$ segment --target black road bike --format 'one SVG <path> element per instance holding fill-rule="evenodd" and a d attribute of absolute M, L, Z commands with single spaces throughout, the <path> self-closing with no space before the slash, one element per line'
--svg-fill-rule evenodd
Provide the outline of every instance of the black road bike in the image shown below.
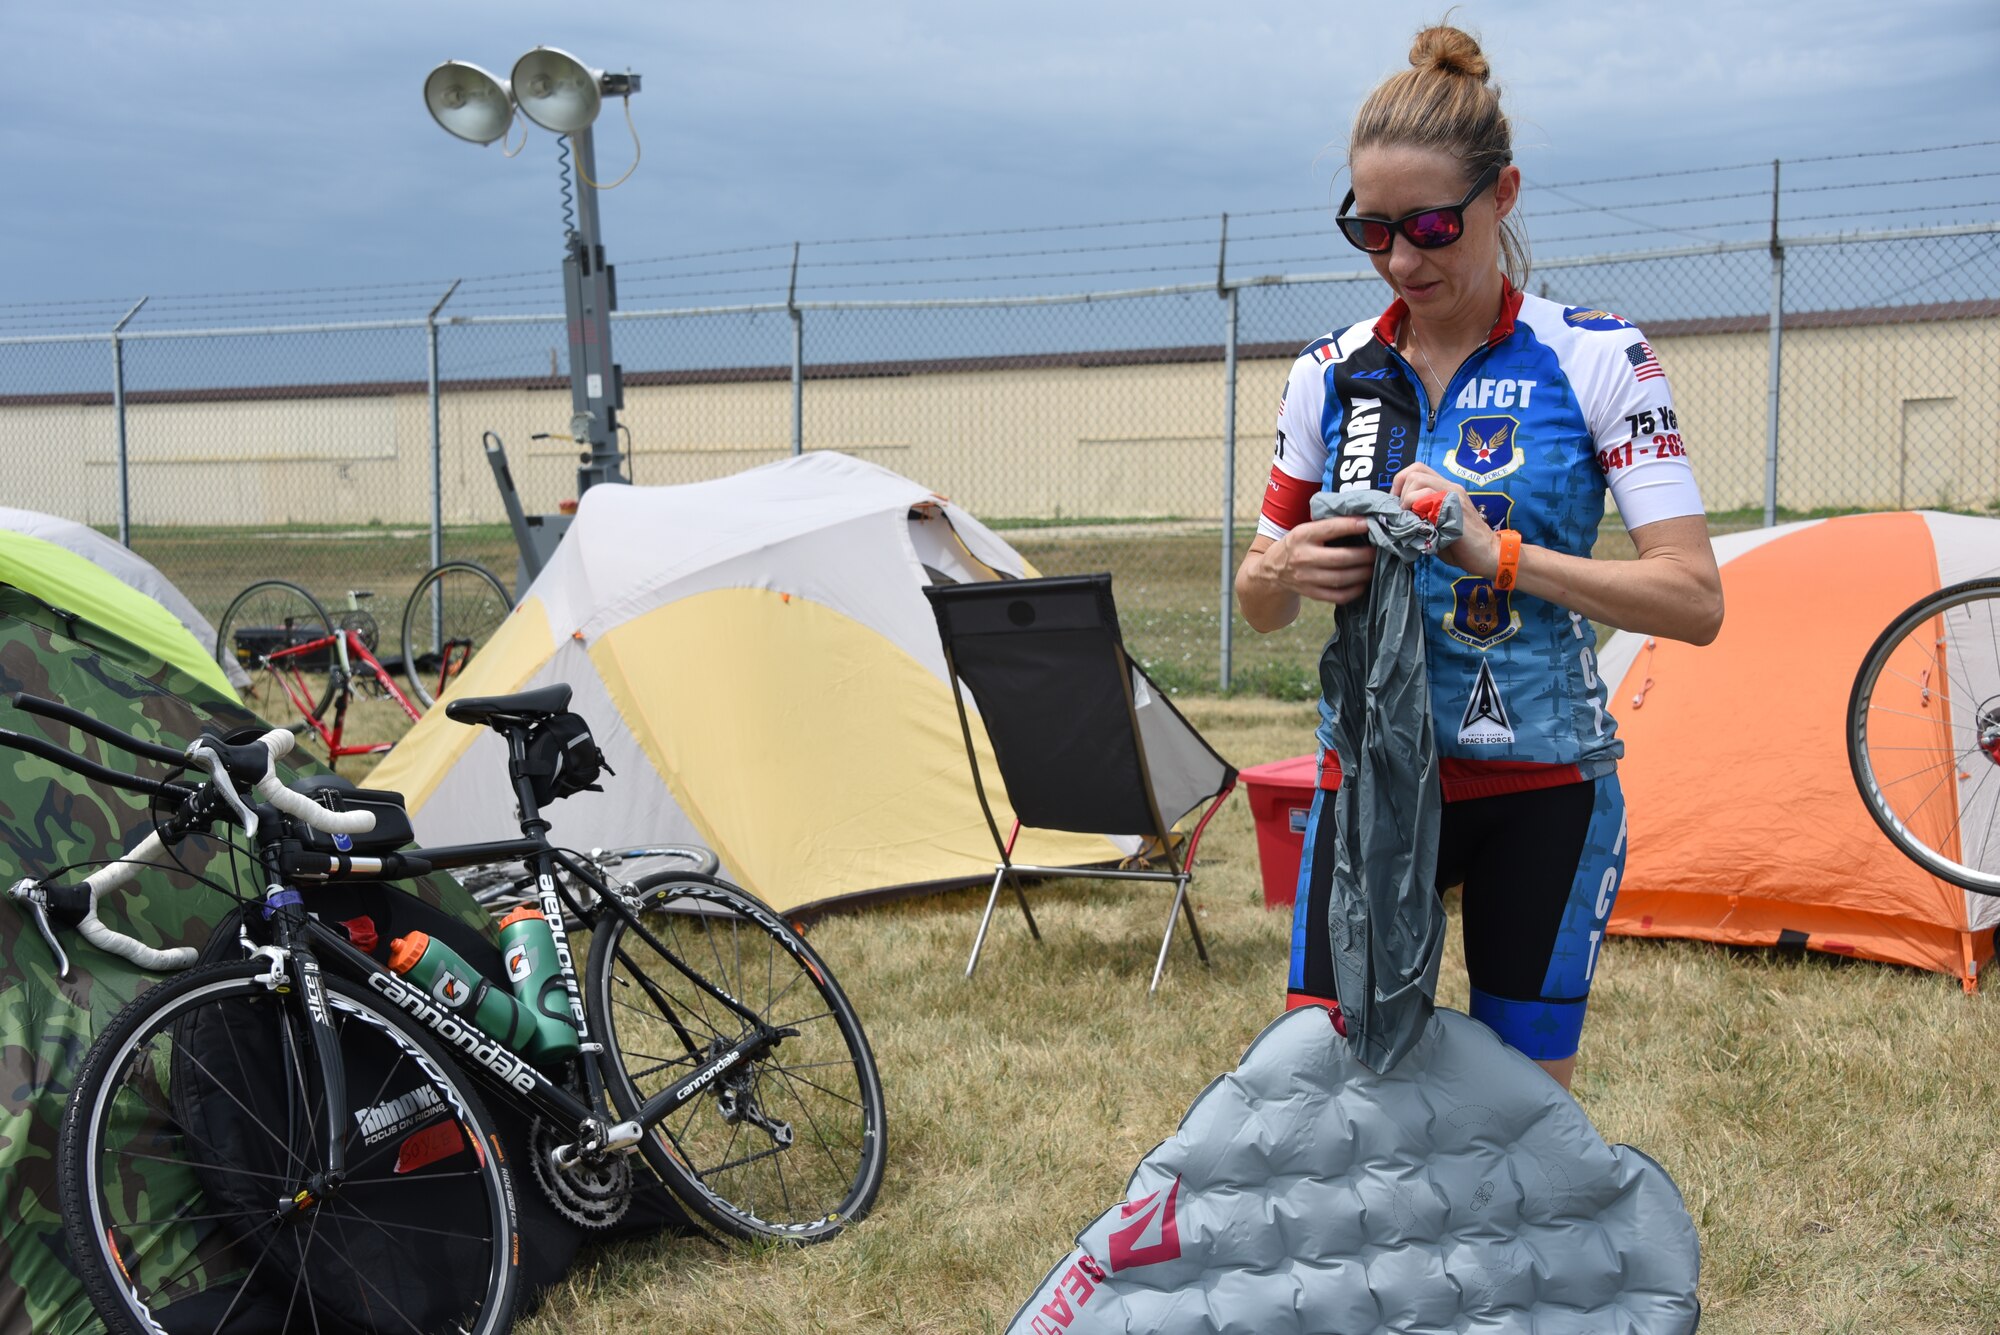
<path fill-rule="evenodd" d="M 102 1032 L 79 1071 L 60 1137 L 58 1184 L 72 1257 L 96 1308 L 113 1332 L 291 1330 L 497 1333 L 508 1328 L 517 1296 L 521 1244 L 514 1195 L 527 1175 L 573 1217 L 615 1218 L 635 1189 L 632 1153 L 704 1222 L 733 1237 L 811 1243 L 830 1238 L 869 1210 L 881 1183 L 886 1151 L 882 1087 L 860 1023 L 830 971 L 795 930 L 751 895 L 709 875 L 669 871 L 627 882 L 547 840 L 544 803 L 573 790 L 546 763 L 553 735 L 572 768 L 579 753 L 567 685 L 449 704 L 452 719 L 492 727 L 507 739 L 522 838 L 462 846 L 410 849 L 399 796 L 364 790 L 307 794 L 274 776 L 293 734 L 198 739 L 183 753 L 135 738 L 58 703 L 16 695 L 15 706 L 65 723 L 150 762 L 206 772 L 201 783 L 147 778 L 109 769 L 39 739 L 0 730 L 0 742 L 155 799 L 156 831 L 119 861 L 76 884 L 24 879 L 7 892 L 32 915 L 66 975 L 68 966 L 50 919 L 149 969 L 186 968 L 194 951 L 157 951 L 98 920 L 95 903 L 149 865 L 170 865 L 176 840 L 225 825 L 241 827 L 265 892 L 241 918 L 239 955 L 186 971 L 145 991 Z M 369 954 L 311 912 L 315 888 L 347 879 L 390 882 L 513 858 L 528 870 L 553 937 L 580 1051 L 555 1069 L 541 1069 Z M 508 1161 L 490 1106 L 534 1118 L 527 1165 Z"/>

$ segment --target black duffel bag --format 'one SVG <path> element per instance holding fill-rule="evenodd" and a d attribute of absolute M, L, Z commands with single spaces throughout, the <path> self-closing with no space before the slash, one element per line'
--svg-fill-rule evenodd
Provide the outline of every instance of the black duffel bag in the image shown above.
<path fill-rule="evenodd" d="M 405 1313 L 449 1313 L 461 1299 L 465 1257 L 454 1257 L 450 1240 L 424 1229 L 453 1181 L 451 1156 L 465 1146 L 433 1092 L 390 1040 L 364 1026 L 348 1026 L 345 1059 L 350 1110 L 350 1172 L 388 1181 L 367 1202 L 368 1213 L 389 1223 L 385 1230 L 350 1230 L 343 1243 L 357 1274 L 339 1277 L 314 1268 L 309 1275 L 321 1330 L 373 1330 L 386 1299 Z M 270 1205 L 270 1181 L 283 1175 L 282 1146 L 257 1124 L 281 1126 L 298 1111 L 281 1081 L 234 1081 L 226 1094 L 211 1080 L 181 1079 L 195 1062 L 231 1070 L 285 1070 L 274 1009 L 206 1017 L 204 1030 L 175 1035 L 174 1111 L 203 1191 L 228 1212 Z M 586 1237 L 660 1230 L 700 1233 L 672 1197 L 634 1157 L 635 1192 L 631 1205 L 612 1228 L 583 1228 L 559 1211 L 538 1184 L 530 1163 L 531 1117 L 482 1085 L 479 1094 L 493 1117 L 512 1175 L 519 1234 L 522 1313 L 567 1271 Z M 361 882 L 306 888 L 307 909 L 381 964 L 394 939 L 419 930 L 445 943 L 489 979 L 506 979 L 500 953 L 492 935 L 392 885 Z M 265 1255 L 252 1301 L 281 1312 L 299 1285 L 300 1250 L 277 1245 L 265 1251 L 262 1232 L 246 1225 L 236 1250 Z M 241 927 L 247 920 L 261 939 L 262 906 L 247 903 L 222 920 L 203 952 L 202 963 L 242 958 Z M 268 1315 L 240 1309 L 225 1328 L 228 1333 L 272 1330 Z M 428 1191 L 414 1179 L 436 1174 L 439 1187 Z M 184 1305 L 193 1317 L 207 1300 L 198 1295 Z"/>

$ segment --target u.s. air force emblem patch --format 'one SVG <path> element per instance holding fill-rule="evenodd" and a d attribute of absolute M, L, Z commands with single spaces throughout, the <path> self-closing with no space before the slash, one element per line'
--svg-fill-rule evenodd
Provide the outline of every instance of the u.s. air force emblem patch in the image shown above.
<path fill-rule="evenodd" d="M 1484 652 L 1516 634 L 1521 626 L 1520 614 L 1511 605 L 1511 590 L 1497 590 L 1489 578 L 1465 575 L 1452 583 L 1453 603 L 1443 622 L 1443 628 L 1452 638 Z"/>
<path fill-rule="evenodd" d="M 1488 482 L 1511 475 L 1523 465 L 1526 457 L 1517 439 L 1519 420 L 1510 416 L 1486 416 L 1466 419 L 1461 425 L 1457 446 L 1442 459 L 1446 470 L 1461 478 L 1474 482 Z"/>

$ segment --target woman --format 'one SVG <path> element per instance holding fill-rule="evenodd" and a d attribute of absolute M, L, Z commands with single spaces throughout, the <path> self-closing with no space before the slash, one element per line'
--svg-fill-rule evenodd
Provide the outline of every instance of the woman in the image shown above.
<path fill-rule="evenodd" d="M 1350 144 L 1351 190 L 1337 220 L 1347 241 L 1366 252 L 1396 298 L 1381 317 L 1316 341 L 1294 363 L 1281 408 L 1274 465 L 1258 532 L 1234 582 L 1245 620 L 1264 633 L 1292 623 L 1306 600 L 1346 606 L 1365 596 L 1375 560 L 1360 518 L 1308 519 L 1312 493 L 1377 487 L 1410 504 L 1434 492 L 1457 492 L 1466 510 L 1463 537 L 1416 567 L 1444 803 L 1437 885 L 1461 884 L 1472 1013 L 1569 1088 L 1592 974 L 1624 861 L 1625 821 L 1614 764 L 1622 751 L 1594 663 L 1595 622 L 1701 644 L 1713 641 L 1723 619 L 1720 581 L 1664 371 L 1640 332 L 1622 317 L 1525 295 L 1524 250 L 1513 215 L 1522 188 L 1508 125 L 1477 42 L 1459 29 L 1439 25 L 1417 35 L 1408 69 L 1383 81 L 1359 111 Z M 1314 806 L 1296 911 L 1289 1004 L 1335 1002 L 1326 923 L 1333 859 L 1331 807 L 1323 790 Z M 1639 559 L 1601 562 L 1589 558 L 1609 485 Z M 1322 702 L 1322 790 L 1338 783 Z"/>

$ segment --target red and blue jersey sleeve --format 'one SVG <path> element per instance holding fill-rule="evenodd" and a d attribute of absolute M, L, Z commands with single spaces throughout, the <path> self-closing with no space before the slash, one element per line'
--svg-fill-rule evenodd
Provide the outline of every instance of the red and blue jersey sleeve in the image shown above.
<path fill-rule="evenodd" d="M 1273 459 L 1260 514 L 1258 534 L 1276 540 L 1308 519 L 1311 495 L 1324 488 L 1328 450 L 1324 426 L 1328 403 L 1326 376 L 1334 340 L 1331 336 L 1314 342 L 1293 362 L 1279 405 Z"/>

